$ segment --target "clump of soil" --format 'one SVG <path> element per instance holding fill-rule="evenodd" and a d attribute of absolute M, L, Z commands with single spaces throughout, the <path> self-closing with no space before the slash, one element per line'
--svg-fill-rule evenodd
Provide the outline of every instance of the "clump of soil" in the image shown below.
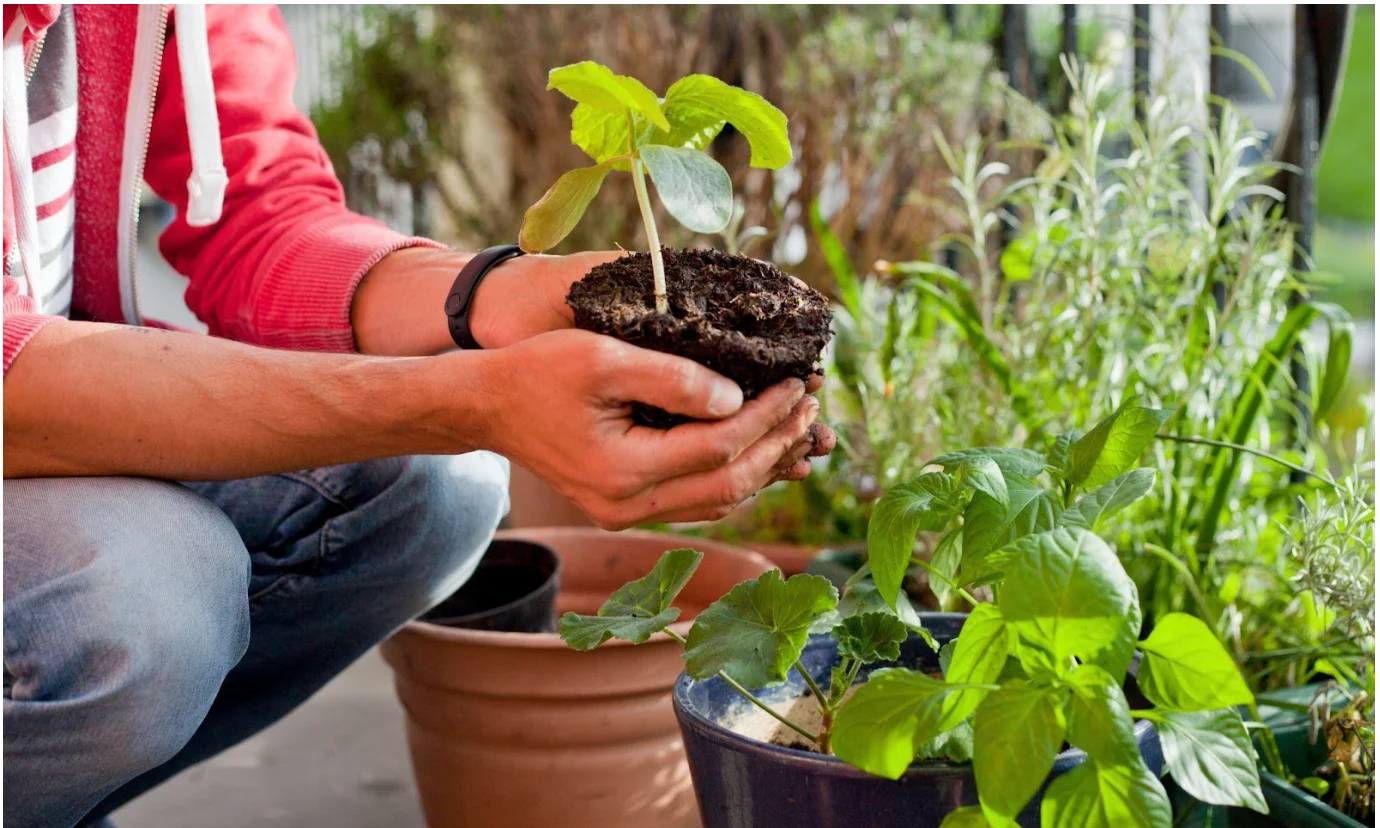
<path fill-rule="evenodd" d="M 567 300 L 574 313 L 576 327 L 614 337 L 637 346 L 689 358 L 737 382 L 748 399 L 790 376 L 805 380 L 817 372 L 816 363 L 831 335 L 829 301 L 822 295 L 768 264 L 749 258 L 700 249 L 679 251 L 662 249 L 670 313 L 656 314 L 650 254 L 638 252 L 598 266 L 571 287 Z M 669 427 L 687 419 L 643 406 L 634 412 L 638 420 L 650 426 Z"/>

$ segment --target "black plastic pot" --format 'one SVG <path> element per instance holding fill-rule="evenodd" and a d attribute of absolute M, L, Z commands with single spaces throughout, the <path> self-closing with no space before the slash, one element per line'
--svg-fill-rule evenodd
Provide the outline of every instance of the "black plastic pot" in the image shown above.
<path fill-rule="evenodd" d="M 937 828 L 950 811 L 978 802 L 972 765 L 915 764 L 895 782 L 863 772 L 831 756 L 771 745 L 737 734 L 724 725 L 748 704 L 719 678 L 695 683 L 683 674 L 673 690 L 673 704 L 681 728 L 705 828 Z M 810 639 L 800 661 L 816 680 L 826 682 L 838 659 L 835 641 L 825 635 Z M 917 636 L 904 645 L 898 665 L 923 670 L 937 670 L 937 655 Z M 926 628 L 942 643 L 956 637 L 967 615 L 954 613 L 921 614 Z M 1150 723 L 1141 720 L 1135 728 L 1141 751 L 1150 769 L 1158 774 L 1164 764 L 1158 737 Z M 793 698 L 805 691 L 804 683 L 793 671 L 787 684 L 758 692 L 761 699 Z M 1059 754 L 1049 780 L 1077 766 L 1086 756 L 1078 749 Z M 1019 824 L 1033 828 L 1039 824 L 1038 809 L 1043 789 L 1021 816 Z"/>
<path fill-rule="evenodd" d="M 531 542 L 514 540 L 495 540 L 489 547 L 473 575 L 462 587 L 421 618 L 427 622 L 443 626 L 480 630 L 536 633 L 555 632 L 555 599 L 559 589 L 561 563 L 557 554 L 549 547 Z"/>

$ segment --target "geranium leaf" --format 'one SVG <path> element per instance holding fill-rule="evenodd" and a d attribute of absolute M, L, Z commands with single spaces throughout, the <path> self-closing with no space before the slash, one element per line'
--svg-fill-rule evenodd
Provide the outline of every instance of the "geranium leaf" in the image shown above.
<path fill-rule="evenodd" d="M 980 802 L 989 820 L 995 824 L 1010 824 L 1035 794 L 1050 772 L 1065 735 L 1065 726 L 1060 699 L 1052 689 L 1020 682 L 1013 682 L 987 695 L 977 708 L 974 719 L 974 751 L 973 762 Z"/>
<path fill-rule="evenodd" d="M 662 107 L 666 120 L 677 125 L 665 140 L 671 146 L 686 146 L 702 140 L 706 146 L 724 122 L 730 123 L 748 140 L 751 152 L 750 162 L 753 167 L 780 169 L 791 161 L 792 152 L 787 132 L 787 118 L 782 112 L 759 95 L 727 84 L 709 75 L 694 74 L 676 81 L 667 91 Z"/>
<path fill-rule="evenodd" d="M 731 218 L 733 207 L 732 183 L 727 172 L 716 160 L 697 150 L 648 144 L 639 151 L 663 203 L 672 216 L 690 230 L 701 233 L 717 233 L 727 226 Z"/>
<path fill-rule="evenodd" d="M 676 549 L 665 552 L 648 575 L 624 585 L 614 592 L 593 616 L 567 612 L 560 620 L 560 635 L 568 645 L 577 650 L 592 649 L 610 638 L 617 638 L 635 643 L 645 642 L 651 635 L 662 630 L 678 617 L 679 611 L 670 605 L 693 574 L 704 556 L 693 549 Z"/>
<path fill-rule="evenodd" d="M 1162 784 L 1141 760 L 1132 765 L 1109 764 L 1090 758 L 1082 764 L 1054 780 L 1045 794 L 1041 807 L 1041 825 L 1045 828 L 1170 828 L 1172 821 L 1172 808 Z"/>
<path fill-rule="evenodd" d="M 1005 565 L 1002 609 L 1009 626 L 1026 642 L 1050 653 L 1056 666 L 1062 666 L 1072 657 L 1092 654 L 1113 642 L 1126 624 L 1132 596 L 1132 583 L 1114 553 L 1099 537 L 1083 529 L 1060 528 L 1017 540 Z"/>
<path fill-rule="evenodd" d="M 859 660 L 865 663 L 897 660 L 900 656 L 900 646 L 908 636 L 907 626 L 892 612 L 869 612 L 848 617 L 832 630 L 832 635 L 837 641 L 840 656 Z"/>
<path fill-rule="evenodd" d="M 1204 622 L 1193 616 L 1182 613 L 1169 613 L 1162 618 L 1148 637 L 1138 645 L 1144 654 L 1137 680 L 1147 699 L 1159 707 L 1179 711 L 1200 711 L 1252 704 L 1253 698 L 1229 653 Z"/>
<path fill-rule="evenodd" d="M 1252 744 L 1239 713 L 1232 709 L 1184 712 L 1164 710 L 1151 711 L 1149 717 L 1156 723 L 1164 753 L 1166 767 L 1181 787 L 1194 798 L 1209 804 L 1246 807 L 1264 813 L 1268 811 L 1261 789 L 1259 773 Z"/>
<path fill-rule="evenodd" d="M 721 670 L 750 689 L 783 680 L 791 666 L 798 659 L 807 639 L 810 626 L 817 617 L 834 609 L 838 602 L 837 590 L 826 578 L 799 573 L 784 581 L 779 570 L 771 570 L 755 579 L 740 583 L 699 615 L 688 636 L 685 655 L 689 676 L 698 679 L 708 678 Z"/>
<path fill-rule="evenodd" d="M 591 167 L 580 168 L 564 173 L 541 198 L 526 211 L 519 235 L 519 244 L 525 252 L 541 252 L 556 246 L 573 230 L 598 192 L 610 169 L 608 162 Z"/>
<path fill-rule="evenodd" d="M 1066 526 L 1075 526 L 1091 530 L 1096 529 L 1099 523 L 1147 494 L 1152 488 L 1156 475 L 1154 469 L 1140 468 L 1123 474 L 1082 497 L 1060 515 L 1058 524 Z"/>
<path fill-rule="evenodd" d="M 602 65 L 589 60 L 574 64 L 555 68 L 549 72 L 547 89 L 559 91 L 576 101 L 610 113 L 636 112 L 663 132 L 671 127 L 662 112 L 656 95 L 638 80 L 629 76 L 617 75 Z"/>

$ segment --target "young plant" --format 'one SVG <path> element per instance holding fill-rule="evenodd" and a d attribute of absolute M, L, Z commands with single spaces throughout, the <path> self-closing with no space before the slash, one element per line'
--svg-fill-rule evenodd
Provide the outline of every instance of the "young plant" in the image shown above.
<path fill-rule="evenodd" d="M 548 88 L 558 90 L 577 102 L 572 115 L 571 140 L 594 160 L 596 164 L 567 172 L 526 212 L 519 236 L 520 247 L 531 253 L 553 248 L 574 229 L 611 171 L 630 171 L 645 230 L 653 269 L 656 312 L 668 313 L 665 276 L 659 237 L 645 180 L 649 174 L 667 211 L 690 231 L 717 234 L 729 225 L 734 206 L 731 182 L 726 169 L 703 152 L 726 125 L 731 123 L 750 143 L 752 167 L 781 169 L 793 158 L 783 113 L 761 97 L 706 75 L 689 75 L 672 84 L 662 99 L 631 76 L 617 75 L 603 65 L 587 61 L 550 70 Z"/>
<path fill-rule="evenodd" d="M 785 579 L 775 570 L 739 585 L 699 616 L 684 641 L 688 675 L 698 680 L 720 675 L 746 698 L 812 741 L 821 750 L 883 778 L 898 779 L 915 760 L 972 761 L 980 803 L 949 813 L 945 826 L 1010 826 L 1040 790 L 1065 742 L 1086 751 L 1085 761 L 1050 784 L 1039 809 L 1042 826 L 1171 826 L 1168 795 L 1140 756 L 1135 720 L 1150 720 L 1159 731 L 1167 768 L 1184 790 L 1207 803 L 1265 809 L 1251 744 L 1237 707 L 1254 701 L 1228 652 L 1204 622 L 1183 613 L 1167 614 L 1143 641 L 1138 591 L 1111 548 L 1094 533 L 1101 523 L 1151 490 L 1156 473 L 1135 467 L 1169 412 L 1126 404 L 1087 432 L 1062 434 L 1044 451 L 979 447 L 946 454 L 925 465 L 936 468 L 886 492 L 869 525 L 869 567 L 847 584 L 842 599 L 827 580 L 807 574 Z M 678 616 L 670 604 L 699 561 L 698 552 L 669 551 L 650 576 L 620 589 L 593 617 L 569 613 L 561 619 L 561 633 L 572 647 L 588 649 L 613 636 L 637 643 L 664 629 Z M 957 638 L 938 649 L 942 678 L 906 668 L 877 666 L 854 688 L 865 667 L 896 661 L 909 633 L 925 634 L 901 587 L 906 572 L 917 564 L 973 607 Z M 766 706 L 750 690 L 785 680 L 791 668 L 797 671 L 821 707 L 823 726 L 813 733 Z M 826 689 L 799 662 L 809 634 L 827 631 L 837 642 L 839 660 Z M 1121 686 L 1137 649 L 1143 657 L 1135 680 L 1153 707 L 1132 711 Z M 915 541 L 921 531 L 944 533 L 931 561 L 916 558 Z M 989 585 L 995 600 L 978 604 L 969 589 Z"/>

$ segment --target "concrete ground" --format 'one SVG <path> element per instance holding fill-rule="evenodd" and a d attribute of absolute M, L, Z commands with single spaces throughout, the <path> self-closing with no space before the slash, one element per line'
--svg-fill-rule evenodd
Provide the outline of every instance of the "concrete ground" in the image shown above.
<path fill-rule="evenodd" d="M 393 692 L 391 673 L 375 649 L 292 714 L 254 738 L 178 776 L 112 815 L 118 828 L 240 828 L 251 825 L 273 828 L 407 828 L 424 825 L 414 786 L 404 733 L 403 712 Z"/>

